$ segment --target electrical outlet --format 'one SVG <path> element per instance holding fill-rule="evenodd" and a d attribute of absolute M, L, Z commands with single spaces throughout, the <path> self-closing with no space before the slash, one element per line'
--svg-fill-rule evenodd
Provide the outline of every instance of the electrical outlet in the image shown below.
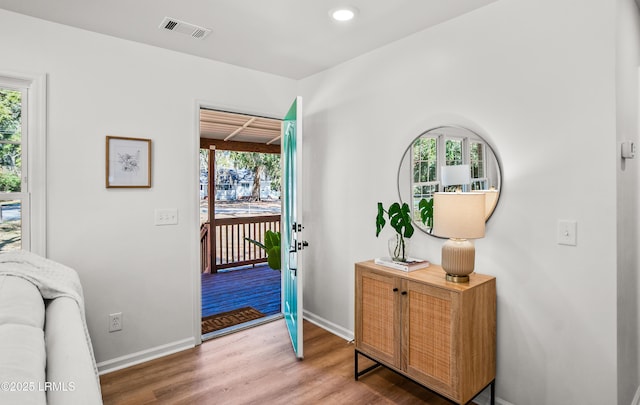
<path fill-rule="evenodd" d="M 176 225 L 178 222 L 178 213 L 177 209 L 173 208 L 174 209 L 156 209 L 154 212 L 154 221 L 155 225 Z"/>
<path fill-rule="evenodd" d="M 122 312 L 118 312 L 118 313 L 109 314 L 109 332 L 113 332 L 122 330 Z"/>

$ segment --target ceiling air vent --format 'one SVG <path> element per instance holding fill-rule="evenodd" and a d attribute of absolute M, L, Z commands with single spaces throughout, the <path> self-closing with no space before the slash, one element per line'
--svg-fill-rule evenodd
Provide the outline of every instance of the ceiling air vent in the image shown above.
<path fill-rule="evenodd" d="M 194 38 L 201 39 L 205 38 L 211 31 L 211 30 L 178 20 L 173 18 L 165 17 L 161 23 L 159 28 L 184 34 L 190 36 Z"/>

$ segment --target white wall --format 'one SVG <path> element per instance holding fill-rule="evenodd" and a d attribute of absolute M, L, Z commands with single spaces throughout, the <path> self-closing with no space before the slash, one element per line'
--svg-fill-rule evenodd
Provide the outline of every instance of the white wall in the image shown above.
<path fill-rule="evenodd" d="M 453 122 L 466 124 L 486 135 L 501 156 L 504 176 L 501 201 L 487 228 L 486 237 L 476 242 L 476 270 L 497 276 L 498 298 L 498 397 L 514 404 L 612 404 L 617 400 L 616 267 L 616 175 L 617 155 L 615 99 L 615 2 L 596 0 L 586 6 L 582 0 L 502 0 L 301 81 L 300 87 L 305 98 L 305 162 L 307 238 L 314 247 L 306 253 L 311 273 L 305 280 L 305 309 L 347 330 L 353 330 L 353 263 L 385 254 L 389 228 L 376 240 L 374 222 L 376 201 L 388 203 L 396 200 L 396 169 L 405 148 L 415 136 L 432 126 Z M 412 239 L 415 254 L 439 263 L 442 240 L 419 234 Z M 578 221 L 578 246 L 572 247 L 556 245 L 556 226 L 559 218 Z"/>
<path fill-rule="evenodd" d="M 640 383 L 639 319 L 640 314 L 638 293 L 639 287 L 638 237 L 639 221 L 638 211 L 639 197 L 639 182 L 638 163 L 639 155 L 635 160 L 624 160 L 619 157 L 617 174 L 618 182 L 617 198 L 618 280 L 618 394 L 618 404 L 631 404 Z M 640 17 L 636 3 L 632 0 L 618 0 L 616 63 L 617 145 L 624 141 L 634 141 L 640 146 L 638 135 L 638 101 L 640 65 Z"/>
<path fill-rule="evenodd" d="M 48 73 L 48 257 L 76 268 L 84 285 L 88 323 L 98 363 L 165 345 L 191 344 L 194 333 L 194 280 L 198 271 L 198 245 L 199 240 L 196 100 L 208 101 L 212 105 L 282 117 L 295 94 L 295 81 L 59 25 L 0 10 L 0 70 Z M 134 190 L 105 188 L 105 135 L 151 138 L 153 142 L 153 188 Z M 154 208 L 178 208 L 180 225 L 158 227 L 153 225 Z M 122 311 L 124 331 L 107 333 L 107 314 Z"/>

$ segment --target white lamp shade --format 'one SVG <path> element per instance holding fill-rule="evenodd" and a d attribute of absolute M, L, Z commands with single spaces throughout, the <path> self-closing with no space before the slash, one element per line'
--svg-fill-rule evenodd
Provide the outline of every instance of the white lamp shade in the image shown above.
<path fill-rule="evenodd" d="M 470 184 L 471 180 L 470 169 L 470 165 L 454 165 L 450 166 L 441 166 L 441 182 L 442 186 L 459 185 Z"/>
<path fill-rule="evenodd" d="M 451 238 L 464 239 L 472 239 L 484 237 L 485 231 L 485 193 L 460 193 L 456 192 L 446 193 L 439 192 L 434 194 L 433 221 L 433 233 L 438 236 Z"/>

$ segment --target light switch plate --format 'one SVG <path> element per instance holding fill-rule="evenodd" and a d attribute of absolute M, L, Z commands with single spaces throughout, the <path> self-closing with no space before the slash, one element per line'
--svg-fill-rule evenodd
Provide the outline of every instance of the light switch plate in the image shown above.
<path fill-rule="evenodd" d="M 171 209 L 156 209 L 154 212 L 154 221 L 155 225 L 176 225 L 178 222 L 178 213 L 177 209 L 173 208 Z"/>
<path fill-rule="evenodd" d="M 577 246 L 577 222 L 573 220 L 558 220 L 558 227 L 557 240 L 558 244 L 562 245 Z"/>

